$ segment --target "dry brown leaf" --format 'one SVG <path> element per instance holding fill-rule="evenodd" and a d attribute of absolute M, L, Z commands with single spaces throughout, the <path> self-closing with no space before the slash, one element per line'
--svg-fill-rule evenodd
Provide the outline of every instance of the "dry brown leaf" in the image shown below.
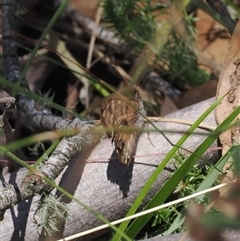
<path fill-rule="evenodd" d="M 227 96 L 222 100 L 221 104 L 217 106 L 215 113 L 216 120 L 217 124 L 219 124 L 226 119 L 227 116 L 235 109 L 239 106 L 240 98 L 240 21 L 238 21 L 229 44 L 228 52 L 225 61 L 225 63 L 222 69 L 218 84 L 216 97 L 220 98 L 227 93 Z M 223 147 L 222 154 L 225 154 L 230 147 L 231 147 L 234 142 L 240 143 L 240 125 L 235 127 L 227 130 L 221 134 L 219 138 L 221 143 Z M 240 115 L 236 118 L 240 120 Z"/>
<path fill-rule="evenodd" d="M 202 101 L 210 98 L 216 95 L 217 83 L 219 82 L 215 81 L 210 81 L 201 85 L 195 86 L 186 91 L 182 96 L 175 99 L 174 100 L 174 104 L 180 109 L 184 108 L 191 105 L 198 103 Z"/>

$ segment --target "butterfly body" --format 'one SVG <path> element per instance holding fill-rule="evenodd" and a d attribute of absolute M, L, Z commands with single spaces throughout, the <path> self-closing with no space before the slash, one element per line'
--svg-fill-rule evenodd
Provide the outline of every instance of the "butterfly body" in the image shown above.
<path fill-rule="evenodd" d="M 124 164 L 129 165 L 132 160 L 135 153 L 140 133 L 138 129 L 142 127 L 144 123 L 144 118 L 143 116 L 145 113 L 142 100 L 139 93 L 137 89 L 135 89 L 133 98 L 122 98 L 115 94 L 109 98 L 102 104 L 100 112 L 101 120 L 102 125 L 108 128 L 114 128 L 108 135 L 109 138 L 112 138 L 112 141 L 115 145 L 116 151 L 119 157 L 119 160 Z"/>

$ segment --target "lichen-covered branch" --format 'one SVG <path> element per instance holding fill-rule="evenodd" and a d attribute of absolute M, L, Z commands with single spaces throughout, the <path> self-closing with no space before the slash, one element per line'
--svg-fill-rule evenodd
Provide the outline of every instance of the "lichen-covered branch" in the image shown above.
<path fill-rule="evenodd" d="M 0 98 L 0 102 L 1 106 L 3 103 L 4 110 L 2 115 L 0 115 L 0 128 L 2 128 L 4 132 L 6 138 L 6 142 L 9 143 L 13 141 L 14 139 L 13 131 L 10 125 L 9 120 L 13 113 L 13 109 L 15 108 L 15 98 L 11 97 L 2 97 L 4 98 Z M 15 166 L 16 166 L 14 162 L 10 159 L 8 161 L 8 171 L 13 171 Z"/>
<path fill-rule="evenodd" d="M 41 193 L 45 192 L 49 192 L 52 188 L 46 183 L 42 180 L 42 175 L 50 179 L 55 179 L 62 171 L 72 158 L 74 156 L 78 153 L 83 153 L 88 149 L 94 148 L 97 143 L 99 139 L 95 136 L 94 143 L 91 137 L 91 133 L 82 132 L 82 133 L 72 137 L 63 139 L 57 147 L 49 158 L 43 163 L 37 167 L 37 170 L 30 174 L 25 177 L 20 185 L 17 184 L 13 185 L 8 185 L 3 189 L 1 190 L 0 197 L 0 212 L 3 213 L 6 209 L 11 207 L 18 203 L 31 197 L 35 195 L 43 194 Z M 2 154 L 8 154 L 9 157 L 13 157 L 13 154 L 7 153 Z"/>
<path fill-rule="evenodd" d="M 11 185 L 6 186 L 0 193 L 0 211 L 2 212 L 8 208 L 35 195 L 51 190 L 48 184 L 43 181 L 42 175 L 50 179 L 55 179 L 62 171 L 72 158 L 76 154 L 85 150 L 91 147 L 92 148 L 97 144 L 99 139 L 95 137 L 95 142 L 92 141 L 91 134 L 87 135 L 88 133 L 84 132 L 75 136 L 63 139 L 54 151 L 47 161 L 38 166 L 36 172 L 30 174 L 25 177 L 20 185 L 15 184 L 15 186 Z M 41 175 L 36 174 L 38 171 Z"/>
<path fill-rule="evenodd" d="M 4 98 L 0 98 L 0 104 L 3 104 L 4 108 L 3 114 L 1 115 L 0 116 L 0 127 L 3 128 L 4 131 L 6 136 L 7 142 L 11 141 L 13 140 L 12 136 L 12 132 L 9 132 L 9 128 L 10 126 L 8 121 L 12 114 L 13 110 L 15 107 L 15 98 L 11 97 L 2 97 Z"/>

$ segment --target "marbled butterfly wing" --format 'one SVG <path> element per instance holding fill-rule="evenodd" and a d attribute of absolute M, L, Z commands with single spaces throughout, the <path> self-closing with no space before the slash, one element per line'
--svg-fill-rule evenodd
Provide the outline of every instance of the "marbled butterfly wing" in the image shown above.
<path fill-rule="evenodd" d="M 139 136 L 139 131 L 135 130 L 142 127 L 144 123 L 144 117 L 139 113 L 145 114 L 142 101 L 139 92 L 135 88 L 135 93 L 134 97 L 130 99 L 126 102 L 115 94 L 109 98 L 102 104 L 100 112 L 101 120 L 102 125 L 109 128 L 114 128 L 113 133 L 108 133 L 108 137 L 111 138 L 115 145 L 116 151 L 119 157 L 120 161 L 124 164 L 129 165 L 133 158 L 134 154 L 135 154 Z M 125 132 L 120 130 L 125 127 L 136 129 L 131 132 Z"/>

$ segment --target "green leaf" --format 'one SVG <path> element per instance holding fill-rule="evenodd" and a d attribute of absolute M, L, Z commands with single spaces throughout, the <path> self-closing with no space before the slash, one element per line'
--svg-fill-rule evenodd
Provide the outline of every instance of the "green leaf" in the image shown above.
<path fill-rule="evenodd" d="M 233 161 L 235 174 L 239 176 L 240 176 L 240 159 L 239 161 L 240 157 L 240 145 L 238 144 L 239 145 L 234 145 L 232 149 L 233 149 L 232 152 Z"/>

